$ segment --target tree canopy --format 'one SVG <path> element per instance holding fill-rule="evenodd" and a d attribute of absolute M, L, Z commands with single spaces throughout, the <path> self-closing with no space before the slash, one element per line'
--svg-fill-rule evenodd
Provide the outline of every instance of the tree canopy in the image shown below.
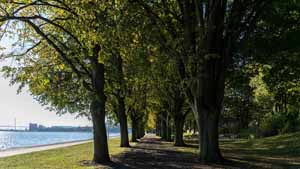
<path fill-rule="evenodd" d="M 128 1 L 114 0 L 110 1 L 88 0 L 73 1 L 69 0 L 13 0 L 0 2 L 0 37 L 9 36 L 16 41 L 15 45 L 18 50 L 1 54 L 1 60 L 10 59 L 14 61 L 14 65 L 2 67 L 2 71 L 12 84 L 18 84 L 20 92 L 26 85 L 35 99 L 44 105 L 60 114 L 75 113 L 80 116 L 86 116 L 92 120 L 94 136 L 94 162 L 99 163 L 110 161 L 107 144 L 105 121 L 107 113 L 119 123 L 121 132 L 121 147 L 129 147 L 128 134 L 128 120 L 132 129 L 132 142 L 144 136 L 146 130 L 155 130 L 164 140 L 171 141 L 174 132 L 175 146 L 184 146 L 183 133 L 188 130 L 197 129 L 200 153 L 200 161 L 204 163 L 222 163 L 226 161 L 222 156 L 219 146 L 219 133 L 241 133 L 249 128 L 255 131 L 255 136 L 268 135 L 297 130 L 299 120 L 300 68 L 299 44 L 300 34 L 300 4 L 298 0 L 276 1 L 262 0 L 198 0 L 184 1 L 166 0 L 156 1 L 144 0 Z M 279 122 L 280 126 L 271 126 Z"/>

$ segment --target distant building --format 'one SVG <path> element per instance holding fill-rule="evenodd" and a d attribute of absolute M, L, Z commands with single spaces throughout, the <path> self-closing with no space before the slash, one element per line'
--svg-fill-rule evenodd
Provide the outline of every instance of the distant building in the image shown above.
<path fill-rule="evenodd" d="M 46 126 L 42 125 L 38 125 L 38 128 L 39 130 L 47 128 Z"/>
<path fill-rule="evenodd" d="M 29 131 L 37 131 L 38 129 L 38 124 L 36 123 L 30 123 L 29 126 Z"/>
<path fill-rule="evenodd" d="M 56 126 L 48 127 L 41 125 L 36 124 L 38 123 L 29 123 L 29 131 L 47 132 L 92 132 L 92 127 L 87 126 L 85 127 L 66 126 Z"/>

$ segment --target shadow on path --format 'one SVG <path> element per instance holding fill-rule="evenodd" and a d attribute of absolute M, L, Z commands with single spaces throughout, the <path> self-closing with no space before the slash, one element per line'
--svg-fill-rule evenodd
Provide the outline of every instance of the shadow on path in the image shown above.
<path fill-rule="evenodd" d="M 233 160 L 226 165 L 201 165 L 198 160 L 196 153 L 179 151 L 182 148 L 188 148 L 186 147 L 175 147 L 170 143 L 161 141 L 159 138 L 152 135 L 147 135 L 145 138 L 141 139 L 139 143 L 131 148 L 130 150 L 120 154 L 112 157 L 113 163 L 109 164 L 105 166 L 101 166 L 95 167 L 101 169 L 105 168 L 114 169 L 257 169 L 282 169 L 289 168 L 293 169 L 300 168 L 300 166 L 298 165 L 287 163 L 283 161 L 261 157 L 256 157 L 250 158 L 247 153 L 243 152 L 239 152 L 232 149 L 228 151 L 228 149 L 223 152 L 225 158 Z M 197 148 L 196 149 L 194 144 L 193 146 L 187 146 L 196 152 Z"/>
<path fill-rule="evenodd" d="M 118 164 L 123 164 L 118 168 L 139 169 L 149 168 L 156 169 L 154 168 L 165 169 L 185 169 L 198 168 L 194 165 L 197 164 L 197 157 L 192 153 L 183 153 L 172 150 L 163 145 L 159 138 L 155 137 L 148 136 L 140 140 L 140 142 L 129 151 L 114 157 L 113 161 Z"/>

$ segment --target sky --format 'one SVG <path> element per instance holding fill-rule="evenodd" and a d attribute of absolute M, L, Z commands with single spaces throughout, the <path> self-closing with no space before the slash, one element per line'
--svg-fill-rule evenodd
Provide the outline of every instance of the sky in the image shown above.
<path fill-rule="evenodd" d="M 17 94 L 17 90 L 18 86 L 9 86 L 9 79 L 5 79 L 0 73 L 0 126 L 7 125 L 14 125 L 16 120 L 17 126 L 27 126 L 31 123 L 36 123 L 48 126 L 60 125 L 65 126 L 91 126 L 91 122 L 85 118 L 75 118 L 75 116 L 69 114 L 60 116 L 53 112 L 47 110 L 43 107 L 36 101 L 33 98 L 30 93 L 24 90 L 21 94 Z M 12 41 L 5 37 L 0 41 L 0 47 L 5 47 L 7 51 L 0 51 L 0 53 L 10 51 L 13 49 L 11 45 Z M 8 63 L 0 63 L 0 67 Z"/>
<path fill-rule="evenodd" d="M 4 79 L 1 75 L 0 80 L 0 125 L 14 125 L 14 118 L 16 118 L 16 122 L 18 126 L 28 126 L 29 123 L 35 123 L 42 124 L 48 126 L 58 125 L 71 126 L 82 126 L 91 125 L 91 122 L 85 118 L 81 118 L 75 119 L 75 117 L 69 114 L 61 116 L 57 115 L 53 112 L 46 110 L 36 101 L 33 98 L 28 92 L 23 92 L 17 95 L 17 86 L 9 86 L 9 79 Z"/>

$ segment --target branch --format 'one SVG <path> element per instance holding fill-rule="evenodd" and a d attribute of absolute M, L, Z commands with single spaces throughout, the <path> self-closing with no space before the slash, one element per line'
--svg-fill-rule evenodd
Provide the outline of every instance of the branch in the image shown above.
<path fill-rule="evenodd" d="M 63 2 L 58 0 L 53 0 L 56 2 L 64 6 L 64 7 L 46 2 L 42 0 L 37 0 L 33 2 L 28 4 L 19 2 L 12 1 L 6 2 L 8 3 L 20 5 L 24 5 L 20 7 L 21 8 L 15 9 L 17 10 L 13 12 L 13 15 L 16 14 L 22 10 L 32 6 L 46 6 L 55 8 L 60 9 L 61 9 L 72 14 L 76 16 L 78 16 L 78 14 L 73 11 L 75 10 L 73 10 L 64 3 Z"/>
<path fill-rule="evenodd" d="M 148 17 L 155 22 L 156 22 L 156 25 L 160 26 L 157 22 L 157 21 L 161 23 L 161 24 L 165 26 L 166 30 L 170 33 L 173 38 L 177 37 L 176 36 L 176 32 L 172 25 L 165 23 L 162 18 L 160 18 L 158 14 L 157 14 L 152 10 L 151 9 L 148 5 L 144 3 L 139 0 L 138 1 L 138 2 L 145 10 L 148 14 Z"/>
<path fill-rule="evenodd" d="M 190 112 L 191 108 L 189 107 L 183 115 L 184 119 Z"/>
<path fill-rule="evenodd" d="M 9 23 L 8 21 L 5 26 L 4 30 L 1 36 L 0 35 L 0 40 L 1 42 L 4 36 L 7 31 L 7 30 Z"/>
<path fill-rule="evenodd" d="M 62 26 L 54 22 L 53 21 L 46 18 L 38 15 L 33 15 L 35 16 L 29 16 L 25 17 L 19 16 L 2 16 L 2 20 L 0 16 L 0 22 L 3 21 L 9 20 L 13 20 L 30 21 L 32 23 L 30 20 L 40 19 L 60 29 L 68 35 L 73 39 L 74 39 L 77 44 L 83 49 L 85 54 L 87 53 L 84 49 L 84 48 L 80 41 L 69 31 Z M 87 73 L 90 77 L 91 75 L 87 68 L 81 63 L 79 63 L 80 67 L 85 71 L 86 75 Z M 64 43 L 59 43 L 65 47 L 63 48 L 69 49 Z M 41 29 L 39 28 L 38 28 L 39 30 Z M 78 58 L 77 59 L 78 61 Z"/>
<path fill-rule="evenodd" d="M 17 55 L 14 54 L 13 56 L 21 56 L 25 55 L 40 45 L 42 41 L 39 41 L 39 42 L 35 44 L 31 47 L 29 48 L 24 52 L 20 54 L 15 54 Z"/>
<path fill-rule="evenodd" d="M 29 20 L 21 20 L 29 24 L 36 32 L 38 34 L 44 39 L 45 39 L 50 46 L 51 46 L 58 52 L 62 59 L 63 60 L 67 63 L 78 77 L 80 80 L 82 77 L 81 73 L 72 62 L 60 48 L 50 39 L 49 38 L 43 31 L 39 29 L 39 27 Z"/>

